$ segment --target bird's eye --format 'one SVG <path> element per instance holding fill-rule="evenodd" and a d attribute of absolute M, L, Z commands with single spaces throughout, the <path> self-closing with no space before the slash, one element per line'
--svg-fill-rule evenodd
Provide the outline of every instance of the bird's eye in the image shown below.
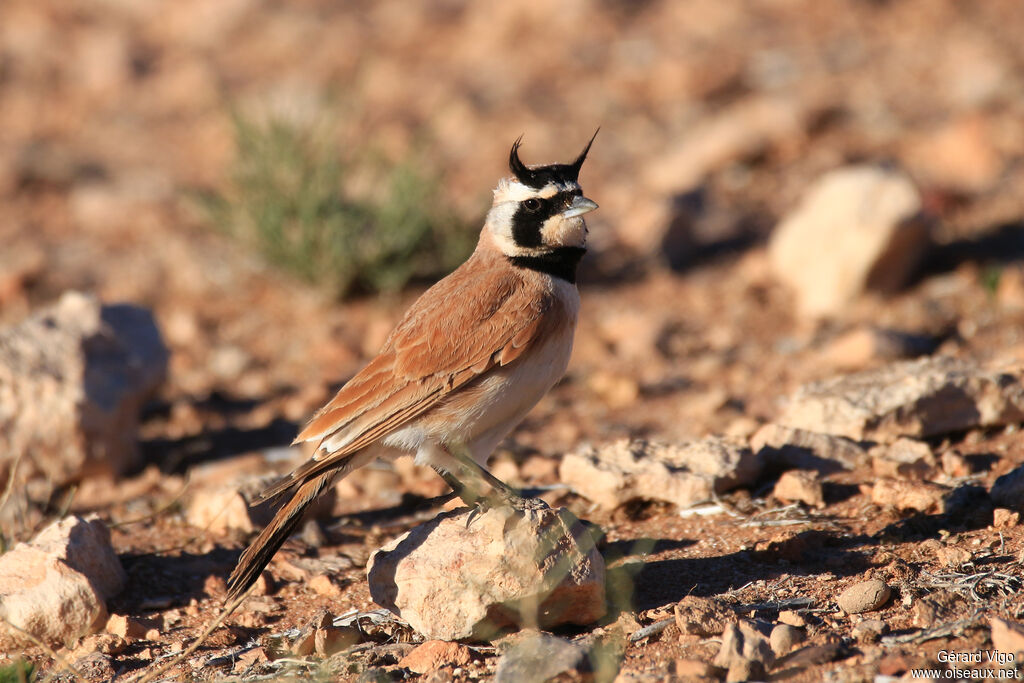
<path fill-rule="evenodd" d="M 524 200 L 523 205 L 527 211 L 532 212 L 539 211 L 542 205 L 541 201 L 535 198 L 531 198 Z"/>

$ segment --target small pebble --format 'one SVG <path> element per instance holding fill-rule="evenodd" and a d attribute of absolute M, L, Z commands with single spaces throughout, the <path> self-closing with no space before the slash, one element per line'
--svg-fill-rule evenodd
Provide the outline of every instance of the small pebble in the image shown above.
<path fill-rule="evenodd" d="M 883 582 L 879 580 L 867 580 L 851 585 L 840 594 L 837 600 L 839 607 L 849 614 L 857 614 L 879 609 L 891 598 L 891 589 Z"/>

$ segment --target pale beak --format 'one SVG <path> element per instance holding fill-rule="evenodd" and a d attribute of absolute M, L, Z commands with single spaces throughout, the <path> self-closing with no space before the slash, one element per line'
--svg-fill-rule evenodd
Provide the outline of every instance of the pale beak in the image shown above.
<path fill-rule="evenodd" d="M 561 214 L 563 218 L 569 218 L 583 215 L 598 208 L 597 203 L 583 196 L 576 196 L 568 209 Z"/>

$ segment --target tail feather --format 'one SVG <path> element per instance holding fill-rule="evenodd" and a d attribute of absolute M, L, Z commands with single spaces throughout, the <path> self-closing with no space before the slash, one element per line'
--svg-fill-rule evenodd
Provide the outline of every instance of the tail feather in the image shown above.
<path fill-rule="evenodd" d="M 307 509 L 326 487 L 331 484 L 338 472 L 330 470 L 302 484 L 297 489 L 289 501 L 277 511 L 274 518 L 261 532 L 241 556 L 228 581 L 228 601 L 233 600 L 246 591 L 255 581 L 274 555 L 293 532 Z"/>

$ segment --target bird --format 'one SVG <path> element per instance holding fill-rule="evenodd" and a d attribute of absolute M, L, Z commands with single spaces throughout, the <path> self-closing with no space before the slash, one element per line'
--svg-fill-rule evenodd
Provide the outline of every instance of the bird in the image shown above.
<path fill-rule="evenodd" d="M 293 443 L 317 442 L 313 457 L 272 484 L 254 503 L 290 496 L 241 556 L 228 581 L 228 600 L 240 597 L 253 584 L 319 495 L 342 477 L 378 458 L 414 453 L 416 464 L 432 467 L 467 505 L 481 507 L 513 500 L 519 493 L 490 473 L 485 466 L 493 450 L 565 373 L 572 348 L 580 301 L 576 282 L 577 268 L 586 250 L 588 230 L 583 216 L 599 206 L 583 195 L 578 176 L 598 131 L 573 162 L 526 166 L 519 157 L 522 135 L 512 144 L 508 162 L 511 176 L 500 179 L 474 251 L 462 265 L 428 289 L 408 309 L 374 358 L 337 391 L 336 395 L 312 416 Z"/>

